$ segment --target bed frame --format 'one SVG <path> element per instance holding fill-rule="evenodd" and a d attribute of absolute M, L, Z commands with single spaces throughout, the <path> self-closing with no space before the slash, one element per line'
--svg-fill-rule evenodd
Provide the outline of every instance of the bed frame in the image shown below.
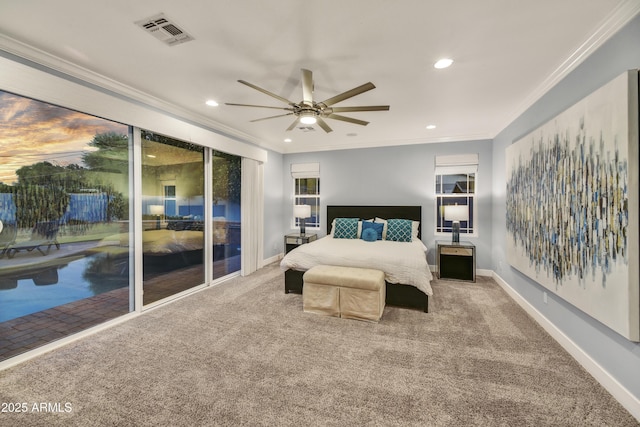
<path fill-rule="evenodd" d="M 327 230 L 328 235 L 331 230 L 331 224 L 335 218 L 348 217 L 352 218 L 356 217 L 364 220 L 378 217 L 388 219 L 392 218 L 407 219 L 418 221 L 422 221 L 421 206 L 327 206 L 326 218 Z M 428 312 L 428 296 L 414 286 L 403 284 L 391 284 L 386 281 L 386 304 L 391 305 L 418 309 Z M 304 272 L 290 269 L 285 271 L 285 292 L 302 293 Z M 422 237 L 420 228 L 418 231 L 418 238 Z"/>

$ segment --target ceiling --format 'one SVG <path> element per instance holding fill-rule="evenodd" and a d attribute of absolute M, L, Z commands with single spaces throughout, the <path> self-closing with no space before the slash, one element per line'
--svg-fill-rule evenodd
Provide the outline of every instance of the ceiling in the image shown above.
<path fill-rule="evenodd" d="M 640 11 L 638 0 L 538 0 L 534 1 L 492 0 L 411 0 L 395 1 L 373 0 L 276 1 L 250 0 L 135 0 L 88 1 L 84 0 L 0 1 L 0 48 L 53 67 L 184 118 L 212 127 L 227 135 L 284 153 L 492 138 L 585 58 Z M 335 106 L 390 105 L 390 110 L 342 114 L 371 122 L 367 127 L 328 119 L 333 132 L 327 134 L 315 124 L 311 129 L 286 131 L 293 119 L 285 117 L 251 123 L 250 120 L 279 114 L 277 110 L 226 106 L 224 102 L 284 106 L 275 99 L 237 82 L 243 79 L 296 103 L 302 99 L 300 68 L 313 70 L 315 86 L 314 100 L 325 99 L 370 81 L 377 87 Z M 133 23 L 162 13 L 195 39 L 169 47 Z M 444 56 L 455 60 L 449 69 L 435 69 L 432 64 Z M 207 99 L 217 100 L 219 107 L 205 106 Z M 425 129 L 431 123 L 436 129 Z"/>

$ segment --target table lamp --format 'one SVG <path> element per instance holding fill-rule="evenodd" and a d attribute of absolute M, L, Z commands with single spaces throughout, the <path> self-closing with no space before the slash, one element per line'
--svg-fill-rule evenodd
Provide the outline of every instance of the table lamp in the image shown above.
<path fill-rule="evenodd" d="M 452 243 L 459 243 L 460 239 L 460 221 L 468 221 L 468 207 L 464 205 L 446 205 L 444 208 L 444 215 L 446 221 L 452 221 Z"/>
<path fill-rule="evenodd" d="M 156 229 L 158 230 L 161 228 L 160 223 L 161 214 L 162 216 L 164 213 L 164 206 L 162 205 L 150 205 L 149 208 L 149 213 L 156 216 Z"/>
<path fill-rule="evenodd" d="M 294 217 L 299 218 L 300 231 L 300 235 L 303 236 L 305 235 L 305 219 L 311 216 L 311 205 L 294 205 Z"/>

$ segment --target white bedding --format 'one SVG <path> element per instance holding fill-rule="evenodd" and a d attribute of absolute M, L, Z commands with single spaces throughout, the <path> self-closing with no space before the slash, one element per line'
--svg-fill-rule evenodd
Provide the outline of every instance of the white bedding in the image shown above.
<path fill-rule="evenodd" d="M 161 229 L 163 230 L 147 230 L 142 233 L 143 243 L 143 251 L 145 255 L 161 255 L 179 253 L 187 251 L 202 250 L 204 245 L 204 235 L 203 231 L 184 230 L 180 231 Z M 128 246 L 129 237 L 129 233 L 121 233 L 104 238 L 97 246 Z"/>
<path fill-rule="evenodd" d="M 359 239 L 335 239 L 331 236 L 327 236 L 313 242 L 301 245 L 287 254 L 280 263 L 282 270 L 291 269 L 305 271 L 316 265 L 334 265 L 367 268 L 372 268 L 384 271 L 386 280 L 390 283 L 399 283 L 415 286 L 429 296 L 433 295 L 430 282 L 433 278 L 426 260 L 426 247 L 419 239 L 412 242 L 400 242 L 381 240 L 370 242 Z"/>

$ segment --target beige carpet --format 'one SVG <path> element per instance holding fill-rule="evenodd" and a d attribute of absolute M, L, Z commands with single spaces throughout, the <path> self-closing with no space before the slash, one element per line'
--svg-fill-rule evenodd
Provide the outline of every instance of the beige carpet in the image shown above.
<path fill-rule="evenodd" d="M 491 280 L 481 277 L 476 284 L 436 281 L 430 314 L 387 306 L 379 324 L 302 313 L 302 296 L 284 293 L 283 275 L 275 264 L 249 277 L 238 278 L 186 298 L 0 373 L 0 401 L 8 410 L 8 403 L 26 403 L 26 414 L 0 413 L 0 425 L 157 426 L 240 425 L 288 426 L 457 426 L 480 425 L 528 426 L 631 426 L 639 424 L 612 397 L 541 329 Z M 47 413 L 33 411 L 44 408 Z"/>

